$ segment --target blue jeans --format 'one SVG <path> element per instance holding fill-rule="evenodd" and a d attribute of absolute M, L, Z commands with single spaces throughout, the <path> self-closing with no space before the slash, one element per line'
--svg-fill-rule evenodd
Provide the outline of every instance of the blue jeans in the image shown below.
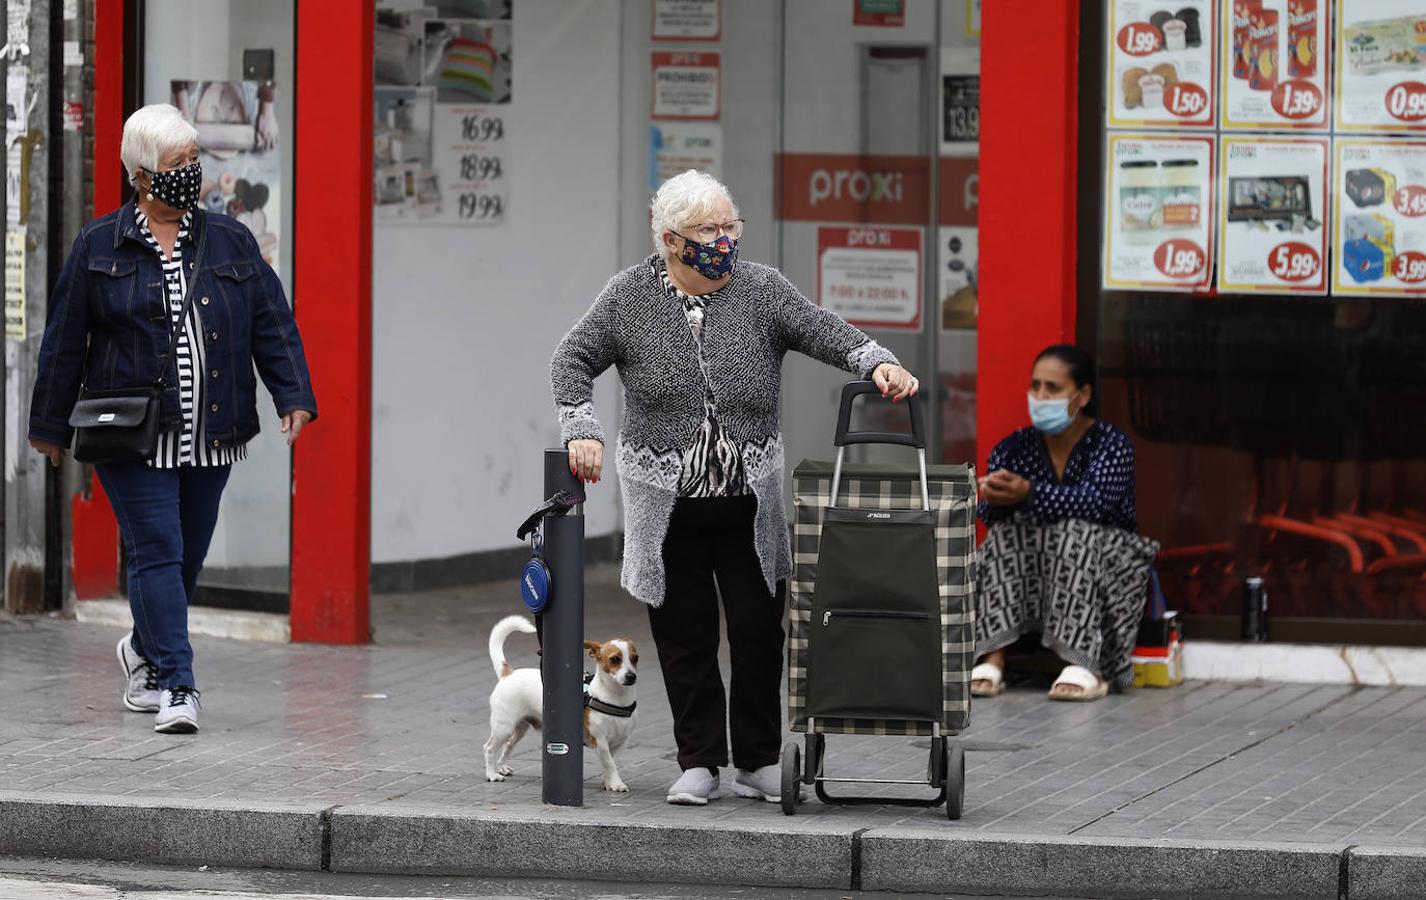
<path fill-rule="evenodd" d="M 133 647 L 158 667 L 160 688 L 184 685 L 195 687 L 186 613 L 216 525 L 221 497 L 230 473 L 230 466 L 156 469 L 142 463 L 113 463 L 96 465 L 97 474 L 116 514 L 128 557 L 128 593 L 134 624 Z"/>

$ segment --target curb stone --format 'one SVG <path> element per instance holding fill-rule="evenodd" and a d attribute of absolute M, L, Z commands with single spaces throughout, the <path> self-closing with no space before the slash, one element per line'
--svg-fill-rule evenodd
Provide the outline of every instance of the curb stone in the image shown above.
<path fill-rule="evenodd" d="M 1357 848 L 1349 850 L 1347 886 L 1347 896 L 1352 900 L 1412 900 L 1416 898 L 1426 898 L 1426 849 L 1402 848 Z"/>
<path fill-rule="evenodd" d="M 529 813 L 452 813 L 381 806 L 353 806 L 336 809 L 332 815 L 331 864 L 333 871 L 385 874 L 474 874 L 497 877 L 533 877 L 705 884 L 728 884 L 847 889 L 851 884 L 855 827 L 797 827 L 779 822 L 755 828 L 713 824 L 670 825 L 591 819 L 588 811 Z"/>
<path fill-rule="evenodd" d="M 0 790 L 0 853 L 27 856 L 132 860 L 184 865 L 192 864 L 313 870 L 322 868 L 323 805 L 307 803 L 280 804 L 214 800 L 199 801 L 122 798 L 76 794 L 28 794 Z"/>
<path fill-rule="evenodd" d="M 1033 893 L 1049 890 L 1075 895 L 1112 896 L 1299 898 L 1337 899 L 1343 845 L 1117 839 L 975 834 L 907 828 L 870 830 L 861 836 L 861 888 L 867 890 L 954 892 L 974 894 Z"/>

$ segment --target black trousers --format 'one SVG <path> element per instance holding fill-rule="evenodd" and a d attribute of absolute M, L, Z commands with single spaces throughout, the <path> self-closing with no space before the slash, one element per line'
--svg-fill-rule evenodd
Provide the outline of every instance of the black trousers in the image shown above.
<path fill-rule="evenodd" d="M 783 619 L 785 582 L 779 582 L 776 594 L 769 594 L 754 545 L 755 496 L 676 500 L 663 550 L 666 581 L 665 603 L 649 609 L 652 631 L 672 711 L 680 768 L 718 767 L 728 764 L 728 735 L 731 730 L 733 763 L 737 768 L 752 769 L 777 763 L 782 732 L 781 685 L 784 638 Z M 727 626 L 732 671 L 729 703 L 726 699 L 718 658 L 720 643 L 719 594 Z"/>

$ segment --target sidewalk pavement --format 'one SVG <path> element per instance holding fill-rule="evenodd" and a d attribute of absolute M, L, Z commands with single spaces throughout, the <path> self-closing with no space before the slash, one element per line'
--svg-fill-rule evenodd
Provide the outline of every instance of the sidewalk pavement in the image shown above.
<path fill-rule="evenodd" d="M 489 627 L 501 616 L 520 609 L 514 581 L 458 591 L 376 597 L 373 645 L 355 648 L 194 639 L 204 708 L 199 736 L 154 735 L 150 717 L 123 711 L 114 648 L 120 629 L 42 618 L 0 620 L 0 853 L 390 873 L 434 873 L 978 893 L 1055 892 L 1097 896 L 1426 897 L 1426 689 L 1192 682 L 1178 689 L 1138 691 L 1091 704 L 1051 704 L 1041 682 L 1022 682 L 997 699 L 977 702 L 968 732 L 966 810 L 961 822 L 947 822 L 941 810 L 824 806 L 811 797 L 796 817 L 784 817 L 777 805 L 727 797 L 701 809 L 667 806 L 663 796 L 677 773 L 668 708 L 643 608 L 619 592 L 612 566 L 588 575 L 588 637 L 632 636 L 643 651 L 637 732 L 618 762 L 631 794 L 602 792 L 597 759 L 587 751 L 585 808 L 555 809 L 540 804 L 538 736 L 527 737 L 514 754 L 515 776 L 499 785 L 484 781 L 482 752 L 493 673 L 485 650 Z M 828 775 L 925 776 L 927 738 L 828 737 Z M 506 651 L 516 666 L 536 663 L 532 636 L 514 635 Z"/>

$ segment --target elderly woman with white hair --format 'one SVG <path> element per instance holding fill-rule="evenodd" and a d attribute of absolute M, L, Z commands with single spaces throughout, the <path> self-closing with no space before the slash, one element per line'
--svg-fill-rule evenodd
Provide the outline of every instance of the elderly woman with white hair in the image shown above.
<path fill-rule="evenodd" d="M 553 353 L 551 386 L 572 471 L 589 484 L 601 480 L 605 435 L 592 404 L 593 379 L 612 365 L 618 369 L 626 403 L 615 456 L 626 510 L 622 586 L 647 607 L 673 716 L 681 775 L 667 793 L 668 803 L 702 805 L 719 796 L 719 768 L 728 764 L 728 737 L 731 732 L 735 795 L 777 802 L 781 793 L 777 762 L 782 731 L 780 695 L 785 580 L 792 569 L 783 495 L 784 452 L 779 420 L 782 358 L 791 349 L 872 380 L 892 402 L 916 394 L 919 384 L 891 353 L 831 312 L 812 304 L 776 269 L 737 258 L 744 225 L 727 187 L 706 173 L 690 170 L 663 183 L 650 204 L 654 254 L 614 277 Z M 731 695 L 726 702 L 719 662 L 719 596 L 727 626 L 732 669 Z"/>
<path fill-rule="evenodd" d="M 155 732 L 190 733 L 198 731 L 199 701 L 186 615 L 217 520 L 220 500 L 233 463 L 245 457 L 245 445 L 259 432 L 254 365 L 273 397 L 290 447 L 317 409 L 301 341 L 279 278 L 264 260 L 250 231 L 231 218 L 197 208 L 202 178 L 196 130 L 173 106 L 158 103 L 138 110 L 125 122 L 120 153 L 136 194 L 119 209 L 86 225 L 73 245 L 51 298 L 30 411 L 29 436 L 32 446 L 58 467 L 78 427 L 97 436 L 75 456 L 93 463 L 118 520 L 127 553 L 128 594 L 135 627 L 115 649 L 124 674 L 123 705 L 131 711 L 156 713 Z M 114 438 L 118 426 L 137 437 Z"/>

